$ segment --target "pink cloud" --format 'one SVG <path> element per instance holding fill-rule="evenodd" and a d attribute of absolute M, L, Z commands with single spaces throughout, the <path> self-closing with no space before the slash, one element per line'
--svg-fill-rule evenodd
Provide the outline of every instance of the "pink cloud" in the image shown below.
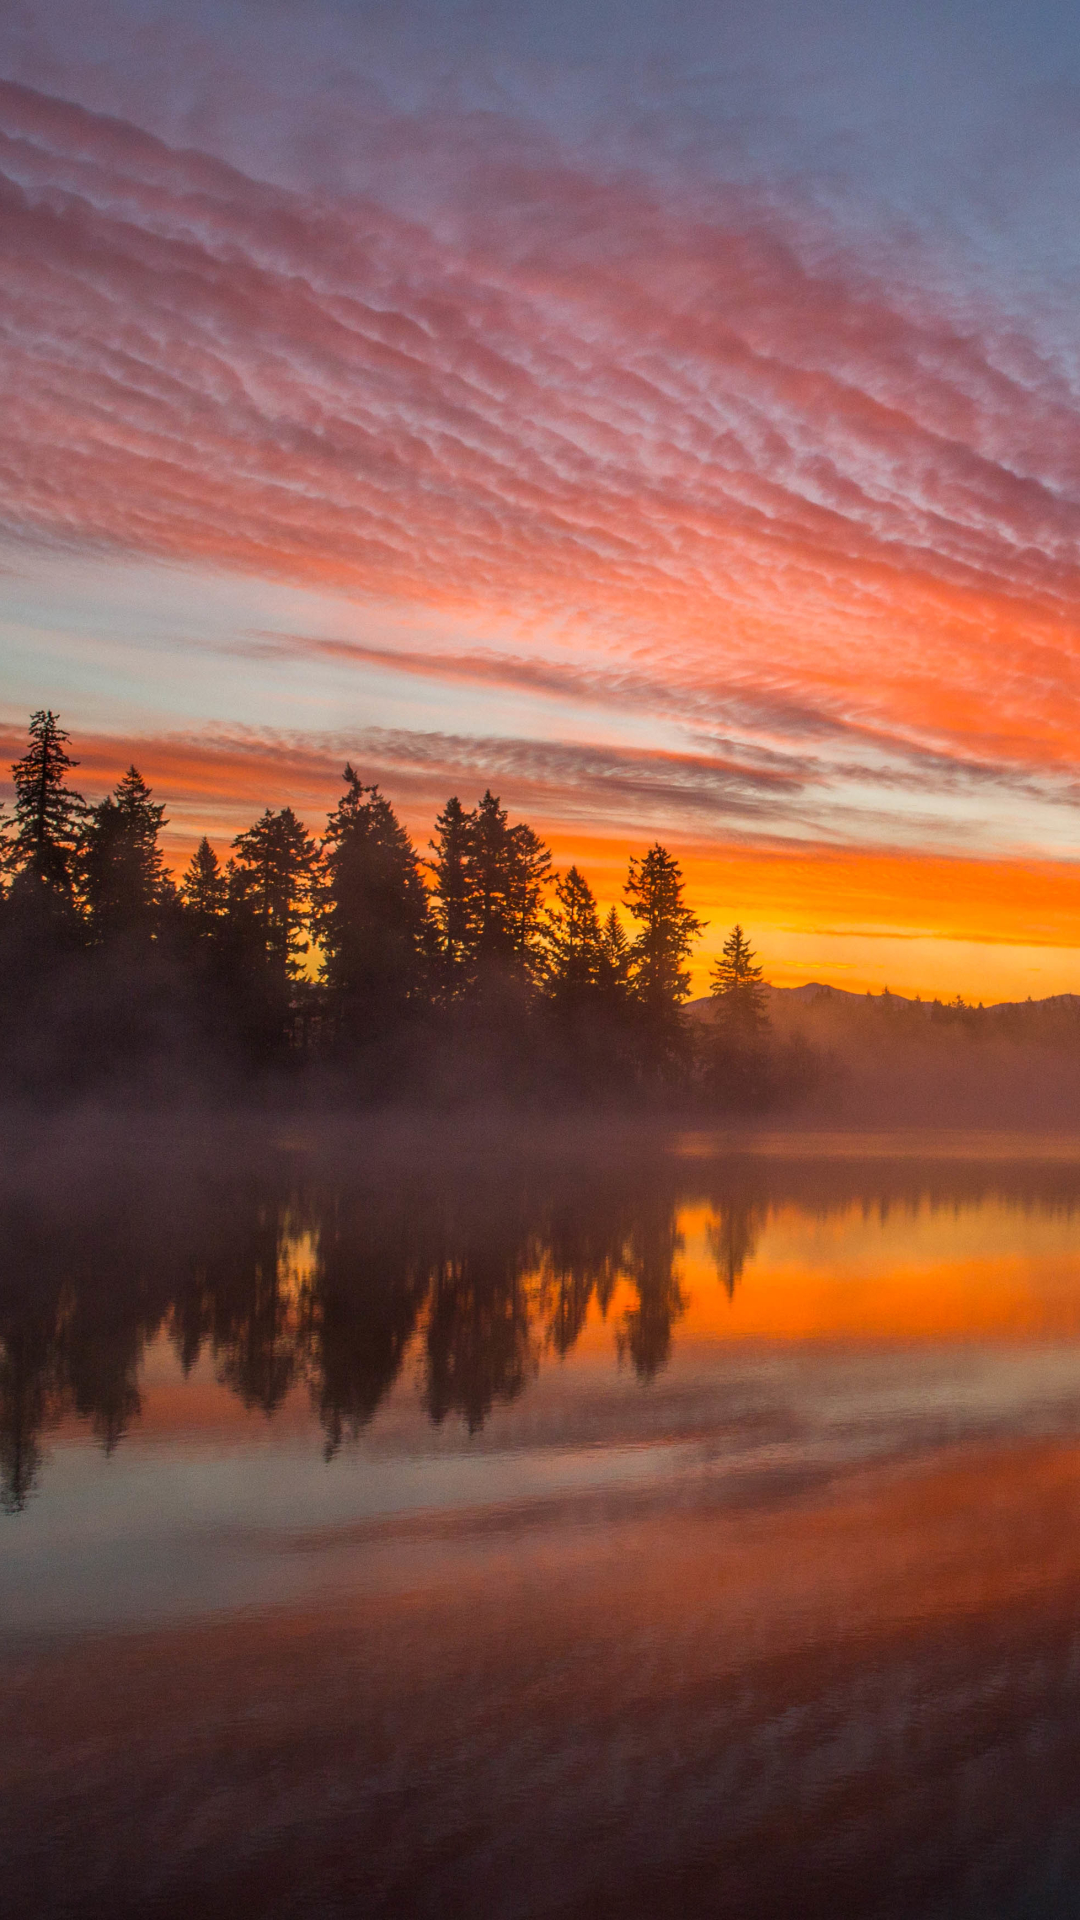
<path fill-rule="evenodd" d="M 903 755 L 929 785 L 990 774 L 1072 773 L 1079 711 L 1079 405 L 1069 375 L 990 307 L 972 320 L 913 292 L 901 299 L 785 211 L 745 193 L 718 194 L 709 218 L 626 178 L 608 179 L 537 159 L 514 171 L 500 142 L 475 156 L 475 213 L 452 231 L 367 203 L 298 195 L 23 87 L 0 85 L 0 345 L 6 425 L 0 455 L 0 519 L 13 533 L 99 550 L 194 560 L 512 623 L 521 634 L 557 623 L 564 640 L 509 666 L 446 658 L 446 673 L 542 690 L 550 682 L 602 702 L 632 701 L 708 731 L 743 697 L 742 733 L 762 735 L 757 765 L 739 764 L 740 793 L 778 784 L 795 794 L 814 770 L 793 715 L 851 750 L 860 779 L 881 778 L 870 749 Z M 631 776 L 591 772 L 574 761 L 583 806 Z M 701 741 L 688 752 L 707 787 L 731 754 Z M 777 733 L 787 741 L 784 771 L 767 759 Z"/>

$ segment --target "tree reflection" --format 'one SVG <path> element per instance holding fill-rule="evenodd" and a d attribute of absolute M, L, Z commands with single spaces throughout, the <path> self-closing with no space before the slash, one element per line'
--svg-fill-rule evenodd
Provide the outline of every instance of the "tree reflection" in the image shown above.
<path fill-rule="evenodd" d="M 311 1397 L 325 1431 L 328 1458 L 346 1438 L 355 1438 L 371 1418 L 398 1376 L 430 1288 L 430 1257 L 425 1254 L 422 1207 L 403 1204 L 388 1208 L 335 1195 L 322 1213 L 319 1240 L 320 1255 L 310 1295 Z"/>
<path fill-rule="evenodd" d="M 87 1420 L 109 1454 L 143 1410 L 137 1376 L 148 1337 L 154 1329 L 112 1314 L 102 1323 L 87 1313 L 85 1301 L 80 1301 L 78 1312 L 64 1329 L 67 1382 L 75 1412 Z"/>
<path fill-rule="evenodd" d="M 227 1271 L 215 1286 L 204 1287 L 205 1331 L 213 1351 L 217 1378 L 236 1392 L 244 1405 L 270 1415 L 278 1409 L 304 1370 L 306 1339 L 306 1305 L 289 1256 L 295 1222 L 288 1204 L 275 1206 L 258 1199 L 248 1218 L 242 1244 L 232 1250 Z"/>
<path fill-rule="evenodd" d="M 673 1325 L 685 1310 L 687 1302 L 676 1273 L 676 1262 L 683 1249 L 683 1238 L 678 1229 L 675 1207 L 667 1196 L 647 1191 L 635 1216 L 629 1244 L 628 1273 L 638 1293 L 637 1304 L 626 1312 L 618 1336 L 619 1352 L 628 1354 L 640 1379 L 649 1380 L 666 1364 L 670 1354 Z"/>
<path fill-rule="evenodd" d="M 5 1323 L 0 1348 L 0 1506 L 9 1514 L 24 1510 L 39 1473 L 44 1458 L 39 1438 L 55 1411 L 58 1399 L 55 1344 L 49 1324 L 36 1317 Z"/>
<path fill-rule="evenodd" d="M 495 1247 L 468 1250 L 446 1261 L 435 1276 L 427 1332 L 427 1378 L 426 1401 L 433 1422 L 441 1423 L 452 1410 L 461 1414 L 471 1434 L 481 1427 L 496 1400 L 509 1401 L 518 1395 L 539 1364 L 532 1332 L 530 1306 L 517 1253 Z"/>
<path fill-rule="evenodd" d="M 625 1192 L 608 1185 L 565 1200 L 553 1208 L 546 1226 L 541 1262 L 542 1276 L 537 1305 L 545 1323 L 546 1344 L 561 1358 L 572 1350 L 584 1326 L 593 1300 L 605 1318 L 618 1280 L 626 1271 L 626 1249 L 632 1216 Z"/>
<path fill-rule="evenodd" d="M 543 1362 L 571 1354 L 592 1314 L 608 1318 L 617 1299 L 615 1345 L 645 1383 L 669 1362 L 676 1327 L 687 1306 L 680 1218 L 688 1200 L 706 1209 L 705 1241 L 719 1281 L 731 1298 L 774 1206 L 789 1198 L 815 1214 L 858 1201 L 868 1209 L 977 1200 L 988 1192 L 986 1171 L 790 1166 L 745 1162 L 688 1170 L 675 1158 L 626 1156 L 601 1168 L 523 1158 L 478 1170 L 455 1163 L 323 1173 L 318 1164 L 280 1154 L 243 1171 L 183 1178 L 165 1169 L 115 1194 L 107 1183 L 62 1208 L 48 1195 L 31 1206 L 9 1199 L 0 1222 L 5 1260 L 0 1272 L 0 1500 L 11 1513 L 23 1510 L 40 1475 L 45 1433 L 66 1415 L 79 1415 L 111 1451 L 141 1414 L 140 1377 L 147 1343 L 165 1329 L 186 1373 L 202 1361 L 249 1408 L 274 1416 L 293 1393 L 305 1394 L 321 1423 L 328 1455 L 363 1431 L 414 1355 L 423 1403 L 436 1424 L 456 1417 L 475 1434 L 496 1407 L 517 1398 Z M 1044 1193 L 1029 1170 L 1012 1181 L 1022 1203 L 1072 1211 L 1080 1201 L 1080 1177 L 1060 1171 L 1042 1174 Z"/>
<path fill-rule="evenodd" d="M 708 1247 L 716 1265 L 718 1277 L 731 1300 L 746 1263 L 755 1254 L 758 1237 L 767 1217 L 767 1209 L 758 1201 L 741 1197 L 732 1197 L 720 1203 L 715 1216 L 706 1229 Z"/>

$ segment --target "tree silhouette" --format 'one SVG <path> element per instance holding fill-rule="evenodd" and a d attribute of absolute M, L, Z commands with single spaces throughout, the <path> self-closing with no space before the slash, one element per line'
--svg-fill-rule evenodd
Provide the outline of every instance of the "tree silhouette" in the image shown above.
<path fill-rule="evenodd" d="M 512 827 L 497 797 L 488 790 L 472 817 L 464 862 L 465 896 L 473 970 L 502 969 L 520 979 L 530 980 L 543 962 L 540 935 L 543 896 L 550 871 L 550 855 L 530 827 L 521 823 Z"/>
<path fill-rule="evenodd" d="M 514 959 L 519 970 L 528 981 L 535 983 L 543 970 L 543 950 L 541 935 L 543 902 L 551 872 L 550 853 L 533 829 L 525 823 L 519 823 L 511 831 L 512 864 L 511 899 Z"/>
<path fill-rule="evenodd" d="M 228 884 L 219 859 L 208 839 L 203 836 L 180 884 L 180 895 L 186 924 L 198 941 L 209 941 L 221 932 L 228 906 Z"/>
<path fill-rule="evenodd" d="M 348 790 L 329 819 L 323 846 L 323 860 L 315 890 L 314 928 L 323 950 L 322 976 L 334 995 L 347 1028 L 355 1034 L 373 1034 L 420 1002 L 427 986 L 434 933 L 418 855 L 390 805 L 375 786 L 364 787 L 350 764 L 343 775 Z"/>
<path fill-rule="evenodd" d="M 475 818 L 465 811 L 457 797 L 451 797 L 435 820 L 435 837 L 429 844 L 435 857 L 428 865 L 434 879 L 433 912 L 438 934 L 440 973 L 443 990 L 451 999 L 458 994 L 466 981 L 473 945 L 475 904 L 468 860 Z"/>
<path fill-rule="evenodd" d="M 210 1076 L 346 1060 L 357 1099 L 424 1086 L 435 1099 L 561 1097 L 572 1100 L 683 1095 L 745 1100 L 795 1096 L 813 1081 L 811 1050 L 790 1045 L 767 1052 L 760 972 L 740 927 L 735 928 L 714 971 L 712 1038 L 699 1046 L 681 1012 L 691 984 L 687 962 L 702 923 L 687 904 L 680 865 L 659 842 L 630 860 L 624 895 L 634 933 L 614 906 L 602 924 L 590 882 L 576 864 L 553 881 L 550 851 L 526 821 L 514 822 L 490 788 L 471 813 L 453 796 L 437 816 L 429 861 L 423 863 L 388 799 L 346 765 L 344 788 L 319 847 L 290 807 L 270 809 L 234 840 L 226 872 L 204 837 L 177 887 L 165 866 L 161 843 L 166 814 L 134 766 L 91 808 L 65 784 L 73 762 L 54 712 L 33 714 L 28 752 L 15 766 L 15 828 L 0 840 L 0 875 L 15 875 L 0 899 L 0 1060 L 25 1084 L 88 1084 L 111 1073 L 142 1074 L 153 1058 L 178 1071 L 193 1057 Z M 314 937 L 320 973 L 307 963 Z M 948 1018 L 983 1019 L 967 1008 Z"/>
<path fill-rule="evenodd" d="M 545 932 L 544 983 L 550 999 L 560 1009 L 571 1010 L 597 1002 L 604 956 L 601 931 L 594 894 L 577 867 L 573 866 L 555 882 L 555 905 L 548 910 Z"/>
<path fill-rule="evenodd" d="M 68 895 L 73 883 L 75 862 L 85 813 L 83 798 L 66 784 L 66 774 L 78 764 L 65 752 L 69 736 L 60 726 L 58 716 L 49 709 L 34 712 L 29 726 L 30 742 L 25 756 L 11 766 L 15 789 L 15 831 L 9 856 L 17 875 L 30 877 Z"/>
<path fill-rule="evenodd" d="M 676 859 L 657 842 L 640 858 L 631 857 L 625 895 L 629 910 L 640 926 L 630 949 L 630 989 L 640 1015 L 646 1049 L 653 1067 L 669 1072 L 677 1063 L 686 1041 L 679 1011 L 690 991 L 690 975 L 685 963 L 703 924 L 685 903 L 681 870 Z"/>
<path fill-rule="evenodd" d="M 616 1009 L 624 1007 L 629 999 L 631 972 L 630 946 L 616 908 L 612 905 L 601 929 L 599 953 L 598 984 L 605 1003 Z"/>
<path fill-rule="evenodd" d="M 740 925 L 735 924 L 711 973 L 712 1005 L 712 1031 L 705 1044 L 705 1080 L 715 1098 L 728 1105 L 744 1107 L 762 1103 L 770 1088 L 770 1066 L 767 1041 L 770 1025 L 761 968 Z"/>
<path fill-rule="evenodd" d="M 267 808 L 254 826 L 233 841 L 234 856 L 228 869 L 230 910 L 242 927 L 253 931 L 274 984 L 284 993 L 289 983 L 299 977 L 308 942 L 302 938 L 311 904 L 312 878 L 319 857 L 314 842 L 289 806 L 275 813 Z"/>
<path fill-rule="evenodd" d="M 161 909 L 175 893 L 166 875 L 157 836 L 165 822 L 165 805 L 152 802 L 150 790 L 136 768 L 132 765 L 109 797 L 91 808 L 79 860 L 80 886 L 92 938 L 100 943 L 120 938 L 149 940 L 158 931 Z"/>
<path fill-rule="evenodd" d="M 714 965 L 710 978 L 710 985 L 716 1021 L 730 1034 L 752 1039 L 763 1033 L 769 1024 L 761 966 L 756 963 L 756 956 L 740 926 L 736 923 L 724 944 L 721 956 Z"/>

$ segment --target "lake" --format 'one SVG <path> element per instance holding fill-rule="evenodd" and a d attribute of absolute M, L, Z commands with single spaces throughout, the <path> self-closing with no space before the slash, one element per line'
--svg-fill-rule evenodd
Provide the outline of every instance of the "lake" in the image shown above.
<path fill-rule="evenodd" d="M 90 1114 L 75 1133 L 11 1138 L 0 1193 L 4 1250 L 0 1289 L 0 1742 L 3 1914 L 15 1916 L 736 1916 L 1066 1916 L 1080 1907 L 1080 1142 L 994 1136 L 747 1136 L 502 1125 L 427 1131 L 351 1121 L 112 1123 Z"/>

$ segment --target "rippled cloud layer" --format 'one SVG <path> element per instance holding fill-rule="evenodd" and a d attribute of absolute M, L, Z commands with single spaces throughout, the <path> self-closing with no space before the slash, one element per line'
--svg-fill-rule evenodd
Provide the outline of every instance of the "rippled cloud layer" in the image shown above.
<path fill-rule="evenodd" d="M 394 67 L 395 26 L 383 9 L 319 10 L 325 61 L 298 52 L 287 84 L 286 39 L 261 57 L 250 24 L 191 9 L 185 39 L 157 8 L 128 8 L 109 22 L 142 21 L 111 77 L 87 56 L 85 32 L 65 64 L 53 39 L 16 9 L 0 69 L 0 527 L 15 575 L 28 554 L 152 562 L 197 583 L 223 574 L 262 583 L 260 604 L 211 640 L 192 631 L 192 673 L 205 684 L 204 719 L 236 744 L 259 717 L 235 701 L 224 711 L 215 661 L 288 662 L 308 686 L 342 687 L 351 677 L 365 720 L 351 747 L 414 796 L 490 778 L 554 829 L 762 845 L 1069 857 L 1077 828 L 1077 728 L 1080 727 L 1080 352 L 1070 316 L 1075 264 L 1052 244 L 1054 196 L 1042 195 L 1043 223 L 1019 219 L 1018 161 L 1008 197 L 948 223 L 910 170 L 860 182 L 859 152 L 878 153 L 864 125 L 845 147 L 835 124 L 791 134 L 788 170 L 745 45 L 706 85 L 637 63 L 637 119 L 614 53 L 606 94 L 602 69 L 514 43 L 507 28 L 501 77 L 476 54 L 475 19 L 462 10 L 457 71 Z M 1025 108 L 1059 168 L 1068 146 L 1070 94 L 1031 79 Z M 330 611 L 317 628 L 266 615 L 266 583 L 320 595 Z M 150 738 L 176 734 L 175 715 L 153 715 L 152 672 L 132 726 Z M 304 749 L 322 764 L 350 732 L 309 726 Z M 224 47 L 247 48 L 232 107 L 223 96 Z M 407 8 L 396 47 L 420 49 L 424 14 Z M 370 55 L 363 86 L 340 52 L 360 35 Z M 166 52 L 182 61 L 172 90 L 160 79 Z M 95 690 L 98 734 L 111 668 Z M 155 74 L 140 115 L 139 69 Z"/>

